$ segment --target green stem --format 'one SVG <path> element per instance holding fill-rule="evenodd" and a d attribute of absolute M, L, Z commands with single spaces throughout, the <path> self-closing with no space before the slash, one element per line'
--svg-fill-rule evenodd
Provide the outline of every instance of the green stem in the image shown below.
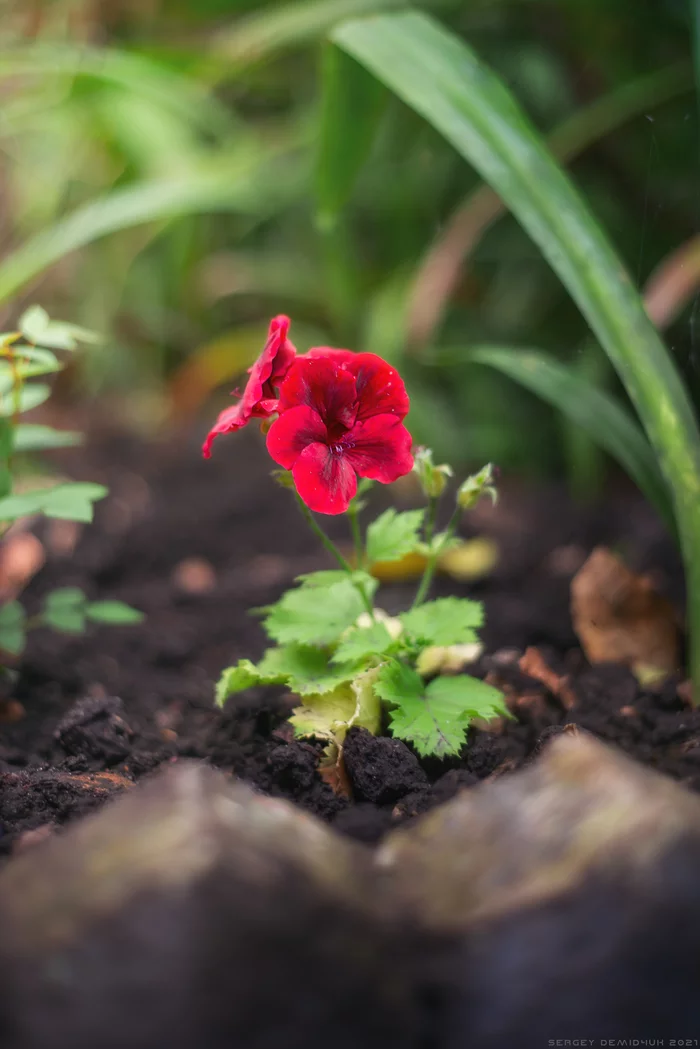
<path fill-rule="evenodd" d="M 347 511 L 354 545 L 356 564 L 358 568 L 364 568 L 365 564 L 365 557 L 364 546 L 359 521 L 359 514 L 357 508 L 351 503 Z"/>
<path fill-rule="evenodd" d="M 294 495 L 303 517 L 325 548 L 334 558 L 342 569 L 347 573 L 356 589 L 360 595 L 369 615 L 374 619 L 374 609 L 371 601 L 367 594 L 363 585 L 354 578 L 354 571 L 352 567 L 332 541 L 318 524 L 309 509 L 295 490 Z"/>
<path fill-rule="evenodd" d="M 424 536 L 426 544 L 430 544 L 434 534 L 437 516 L 437 510 L 439 498 L 431 495 L 428 502 L 427 517 Z"/>
<path fill-rule="evenodd" d="M 442 541 L 431 550 L 415 598 L 411 607 L 416 608 L 425 601 L 433 579 L 439 557 L 454 534 L 462 513 L 461 507 L 457 506 L 444 533 Z"/>

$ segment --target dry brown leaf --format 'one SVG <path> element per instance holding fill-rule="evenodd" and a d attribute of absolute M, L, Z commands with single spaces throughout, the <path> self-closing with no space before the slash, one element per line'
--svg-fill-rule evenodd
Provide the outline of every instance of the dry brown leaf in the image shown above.
<path fill-rule="evenodd" d="M 569 680 L 567 676 L 560 676 L 548 666 L 538 648 L 532 646 L 527 648 L 518 663 L 519 668 L 523 673 L 545 685 L 548 690 L 560 700 L 565 709 L 570 709 L 576 704 L 576 699 L 569 685 Z"/>
<path fill-rule="evenodd" d="M 39 539 L 30 532 L 21 531 L 6 537 L 0 549 L 0 598 L 4 601 L 13 600 L 24 588 L 45 562 L 45 550 Z"/>
<path fill-rule="evenodd" d="M 647 577 L 634 575 L 609 549 L 601 547 L 594 550 L 571 582 L 571 610 L 574 628 L 590 663 L 619 662 L 626 664 L 636 673 L 647 675 L 650 667 L 669 674 L 679 669 L 679 633 L 675 613 L 671 603 L 656 592 Z"/>
<path fill-rule="evenodd" d="M 9 724 L 16 723 L 24 718 L 26 714 L 24 706 L 18 701 L 14 699 L 8 699 L 4 700 L 0 700 L 0 723 Z"/>
<path fill-rule="evenodd" d="M 330 743 L 324 750 L 322 759 L 318 771 L 320 776 L 331 788 L 336 795 L 351 799 L 352 791 L 350 782 L 344 762 L 343 751 L 334 743 Z"/>

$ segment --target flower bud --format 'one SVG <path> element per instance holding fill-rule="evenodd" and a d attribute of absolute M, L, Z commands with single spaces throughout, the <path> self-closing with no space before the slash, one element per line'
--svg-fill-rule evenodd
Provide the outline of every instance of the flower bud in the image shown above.
<path fill-rule="evenodd" d="M 457 494 L 457 503 L 460 508 L 468 510 L 476 506 L 483 495 L 490 495 L 495 505 L 498 495 L 494 484 L 496 469 L 490 462 L 477 473 L 467 478 L 459 488 Z"/>
<path fill-rule="evenodd" d="M 419 447 L 414 456 L 414 471 L 417 475 L 424 494 L 429 498 L 439 498 L 444 491 L 448 478 L 452 477 L 453 472 L 450 466 L 446 464 L 437 465 L 433 464 L 433 454 L 431 449 L 424 447 Z"/>

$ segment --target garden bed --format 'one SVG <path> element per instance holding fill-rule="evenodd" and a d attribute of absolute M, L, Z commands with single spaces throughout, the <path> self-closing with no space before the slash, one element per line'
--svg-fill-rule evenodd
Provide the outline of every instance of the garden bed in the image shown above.
<path fill-rule="evenodd" d="M 517 720 L 488 732 L 474 729 L 460 758 L 419 760 L 403 742 L 352 730 L 344 749 L 353 800 L 337 795 L 316 773 L 320 746 L 294 740 L 286 720 L 291 708 L 281 689 L 256 689 L 231 699 L 222 713 L 213 707 L 213 686 L 222 668 L 245 656 L 257 657 L 264 647 L 263 632 L 247 609 L 274 601 L 296 576 L 324 565 L 289 495 L 269 482 L 269 461 L 256 433 L 246 433 L 203 464 L 195 447 L 173 441 L 150 447 L 125 438 L 95 437 L 88 457 L 72 452 L 74 473 L 110 484 L 111 495 L 97 510 L 95 525 L 79 530 L 53 522 L 39 525 L 48 560 L 22 597 L 30 613 L 45 593 L 59 586 L 80 586 L 91 597 L 117 597 L 145 611 L 143 626 L 91 628 L 89 635 L 73 637 L 40 629 L 32 634 L 15 687 L 0 730 L 0 852 L 4 853 L 97 805 L 156 768 L 186 758 L 198 758 L 246 780 L 260 791 L 289 799 L 366 843 L 483 779 L 503 775 L 527 763 L 553 734 L 583 728 L 695 789 L 700 789 L 700 713 L 692 711 L 674 679 L 655 692 L 642 689 L 628 670 L 615 664 L 590 667 L 578 646 L 569 615 L 569 582 L 591 549 L 600 542 L 619 546 L 634 569 L 651 570 L 660 589 L 681 605 L 680 565 L 651 510 L 622 483 L 596 508 L 573 505 L 560 488 L 504 483 L 497 508 L 482 506 L 469 516 L 468 529 L 493 536 L 500 550 L 496 568 L 482 581 L 467 585 L 439 578 L 435 593 L 477 596 L 486 603 L 485 653 L 471 671 L 504 689 Z M 519 667 L 521 656 L 533 645 L 568 687 L 563 700 Z M 383 587 L 376 602 L 390 612 L 405 605 L 413 581 Z M 341 541 L 344 521 L 331 521 Z"/>

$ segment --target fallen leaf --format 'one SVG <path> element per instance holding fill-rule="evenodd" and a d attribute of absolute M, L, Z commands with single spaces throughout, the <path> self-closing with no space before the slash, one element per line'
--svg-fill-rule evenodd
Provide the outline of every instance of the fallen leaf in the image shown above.
<path fill-rule="evenodd" d="M 679 670 L 679 633 L 675 613 L 671 603 L 656 592 L 647 577 L 634 575 L 609 549 L 601 547 L 594 550 L 571 582 L 571 610 L 574 628 L 590 663 L 619 662 L 628 665 L 632 671 L 648 680 L 650 667 L 667 675 Z"/>
<path fill-rule="evenodd" d="M 492 538 L 484 536 L 463 541 L 447 550 L 440 558 L 438 563 L 439 571 L 458 581 L 468 582 L 482 578 L 492 572 L 498 561 L 499 552 L 497 544 Z"/>
<path fill-rule="evenodd" d="M 18 701 L 14 699 L 9 699 L 5 700 L 0 700 L 0 723 L 11 724 L 16 723 L 24 718 L 26 713 L 24 706 Z"/>
<path fill-rule="evenodd" d="M 568 676 L 560 676 L 548 666 L 539 650 L 535 646 L 527 647 L 525 652 L 518 662 L 519 669 L 525 674 L 545 685 L 548 690 L 559 699 L 566 710 L 571 709 L 575 704 L 576 698 L 569 686 Z"/>
<path fill-rule="evenodd" d="M 318 769 L 321 779 L 329 785 L 335 794 L 350 800 L 352 796 L 351 785 L 344 762 L 343 749 L 336 744 L 332 742 L 323 751 L 323 757 Z"/>

